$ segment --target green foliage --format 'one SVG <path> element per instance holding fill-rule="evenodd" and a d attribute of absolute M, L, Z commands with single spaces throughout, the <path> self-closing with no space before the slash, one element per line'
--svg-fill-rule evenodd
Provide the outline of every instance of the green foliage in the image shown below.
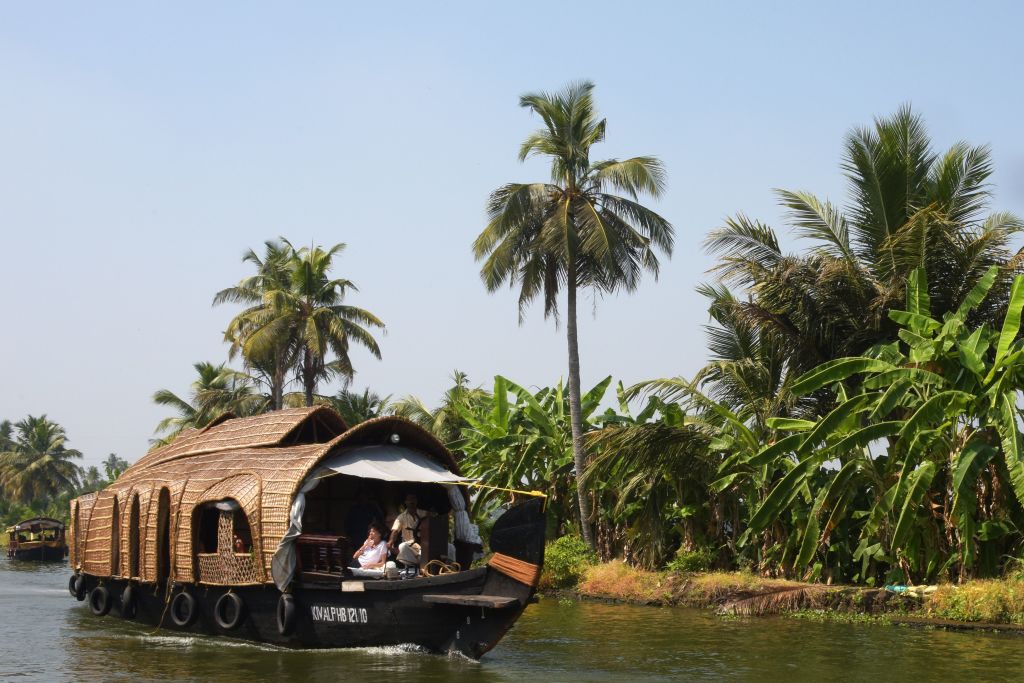
<path fill-rule="evenodd" d="M 92 473 L 103 486 L 110 482 L 102 478 L 97 467 L 91 466 L 85 472 L 73 461 L 82 457 L 81 452 L 67 447 L 67 436 L 63 427 L 44 416 L 29 416 L 13 425 L 8 421 L 0 422 L 0 495 L 0 529 L 25 519 L 37 516 L 44 516 L 67 521 L 70 498 L 86 491 Z M 128 466 L 126 462 L 111 453 L 104 465 L 116 473 Z"/>
<path fill-rule="evenodd" d="M 205 427 L 226 412 L 241 417 L 263 412 L 268 406 L 267 397 L 257 392 L 254 381 L 249 375 L 227 367 L 224 363 L 217 365 L 207 362 L 199 362 L 193 365 L 198 375 L 191 385 L 189 399 L 183 399 L 167 389 L 158 390 L 153 396 L 153 402 L 172 409 L 178 414 L 162 419 L 154 432 L 164 435 L 153 442 L 155 447 L 169 442 L 185 429 Z"/>
<path fill-rule="evenodd" d="M 8 451 L 0 454 L 0 491 L 4 497 L 18 503 L 26 504 L 36 502 L 44 504 L 55 499 L 64 492 L 73 490 L 77 487 L 82 469 L 72 461 L 82 457 L 81 452 L 66 447 L 67 437 L 63 427 L 42 415 L 37 417 L 29 416 L 14 425 L 12 438 L 8 437 Z"/>
<path fill-rule="evenodd" d="M 715 555 L 714 551 L 709 548 L 700 548 L 692 550 L 685 550 L 681 547 L 673 559 L 666 565 L 666 569 L 673 572 L 689 573 L 706 571 L 710 569 Z"/>
<path fill-rule="evenodd" d="M 548 509 L 558 528 L 563 520 L 578 520 L 574 503 L 575 483 L 568 393 L 562 383 L 532 392 L 502 376 L 496 376 L 491 394 L 474 393 L 471 400 L 459 401 L 452 406 L 465 425 L 460 438 L 451 445 L 464 454 L 460 466 L 465 475 L 480 479 L 482 483 L 498 488 L 536 490 L 548 494 Z M 585 430 L 592 430 L 594 415 L 611 381 L 610 376 L 584 394 L 582 402 L 582 418 Z M 475 496 L 473 510 L 477 517 L 484 517 L 508 498 L 501 490 L 482 489 Z"/>
<path fill-rule="evenodd" d="M 754 511 L 743 543 L 748 543 L 774 525 L 791 526 L 790 542 L 797 548 L 794 570 L 813 573 L 812 561 L 828 562 L 835 528 L 844 526 L 856 546 L 850 558 L 860 566 L 854 577 L 862 580 L 882 576 L 888 580 L 933 581 L 945 572 L 959 578 L 996 572 L 995 559 L 1012 551 L 1021 541 L 1024 484 L 1018 399 L 1024 384 L 1024 343 L 1019 337 L 1024 296 L 1024 276 L 1013 282 L 1007 314 L 998 335 L 984 325 L 972 330 L 966 322 L 974 310 L 962 307 L 935 321 L 926 298 L 927 279 L 922 268 L 907 281 L 907 311 L 893 311 L 890 318 L 900 322 L 899 341 L 886 347 L 886 360 L 865 357 L 842 359 L 809 371 L 793 385 L 796 392 L 832 387 L 838 400 L 834 409 L 809 429 L 803 424 L 768 461 L 761 457 L 770 447 L 746 460 L 766 463 L 773 486 Z M 980 303 L 995 279 L 995 266 L 967 298 Z M 761 475 L 740 458 L 722 471 L 742 476 Z M 873 441 L 884 437 L 885 456 L 873 456 L 869 449 Z M 928 381 L 905 381 L 927 363 Z M 839 470 L 825 462 L 838 459 Z"/>
<path fill-rule="evenodd" d="M 366 388 L 361 394 L 344 389 L 340 390 L 335 396 L 328 399 L 329 405 L 336 410 L 350 427 L 370 419 L 387 414 L 390 410 L 390 396 L 382 397 Z"/>
<path fill-rule="evenodd" d="M 542 584 L 548 587 L 557 588 L 571 587 L 577 585 L 584 575 L 587 568 L 597 563 L 597 557 L 580 536 L 574 535 L 566 535 L 548 543 L 545 549 L 545 558 L 543 571 Z"/>
<path fill-rule="evenodd" d="M 357 287 L 350 280 L 333 277 L 331 273 L 335 260 L 347 246 L 340 243 L 326 249 L 318 245 L 297 248 L 282 237 L 279 242 L 267 242 L 265 257 L 260 258 L 251 249 L 243 259 L 257 265 L 257 274 L 243 280 L 237 286 L 218 292 L 213 303 L 236 302 L 248 306 L 230 322 L 224 339 L 232 344 L 232 353 L 241 352 L 248 366 L 256 368 L 271 388 L 271 404 L 275 409 L 282 406 L 286 371 L 294 369 L 304 390 L 305 405 L 312 406 L 317 385 L 322 380 L 338 376 L 349 382 L 355 371 L 348 353 L 352 344 L 361 345 L 377 358 L 381 357 L 379 346 L 370 329 L 383 329 L 384 323 L 371 312 L 345 303 L 346 296 Z"/>

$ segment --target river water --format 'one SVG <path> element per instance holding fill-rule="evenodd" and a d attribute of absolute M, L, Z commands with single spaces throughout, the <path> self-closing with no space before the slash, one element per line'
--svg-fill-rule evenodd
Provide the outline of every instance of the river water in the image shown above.
<path fill-rule="evenodd" d="M 570 603 L 547 598 L 530 607 L 498 647 L 478 662 L 397 648 L 323 651 L 297 651 L 216 638 L 179 636 L 122 620 L 116 616 L 97 618 L 67 593 L 68 566 L 27 564 L 0 559 L 0 680 L 31 681 L 303 681 L 320 682 L 505 681 L 552 683 L 564 681 L 831 681 L 1024 681 L 1024 637 L 1010 634 L 960 633 L 874 625 L 821 623 L 782 618 L 723 620 L 704 610 Z"/>

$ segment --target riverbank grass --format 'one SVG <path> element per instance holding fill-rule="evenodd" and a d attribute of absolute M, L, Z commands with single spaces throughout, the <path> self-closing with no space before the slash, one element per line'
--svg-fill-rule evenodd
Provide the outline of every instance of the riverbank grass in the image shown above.
<path fill-rule="evenodd" d="M 676 605 L 698 607 L 722 606 L 732 602 L 771 595 L 780 595 L 793 591 L 816 587 L 810 584 L 759 577 L 749 572 L 714 572 L 684 573 L 664 571 L 654 572 L 632 568 L 619 560 L 587 567 L 583 572 L 576 591 L 583 597 L 649 604 Z"/>
<path fill-rule="evenodd" d="M 948 585 L 940 586 L 928 596 L 923 606 L 922 613 L 932 618 L 962 622 L 1024 625 L 1024 577 L 1017 575 L 1004 579 L 980 580 L 970 581 L 958 586 Z"/>
<path fill-rule="evenodd" d="M 974 624 L 1009 624 L 1024 625 L 1024 575 L 1012 575 L 1003 579 L 975 580 L 959 585 L 943 585 L 926 590 L 897 594 L 883 589 L 853 586 L 833 586 L 759 577 L 749 572 L 715 572 L 685 573 L 665 571 L 652 572 L 633 568 L 618 560 L 606 563 L 586 566 L 580 570 L 581 579 L 572 591 L 580 598 L 616 601 L 650 605 L 673 605 L 716 609 L 720 615 L 747 616 L 769 614 L 786 614 L 811 619 L 857 619 L 849 615 L 864 615 L 882 623 L 890 622 L 884 615 L 913 615 L 918 622 L 934 621 L 937 625 Z"/>

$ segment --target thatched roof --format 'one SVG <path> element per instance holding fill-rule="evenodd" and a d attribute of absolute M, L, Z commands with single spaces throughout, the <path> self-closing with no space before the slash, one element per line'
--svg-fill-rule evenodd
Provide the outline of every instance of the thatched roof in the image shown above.
<path fill-rule="evenodd" d="M 401 417 L 385 417 L 369 420 L 348 430 L 338 414 L 326 406 L 278 411 L 252 417 L 227 419 L 200 430 L 188 431 L 170 444 L 147 454 L 98 495 L 80 498 L 72 503 L 72 527 L 76 541 L 72 543 L 71 562 L 91 574 L 128 576 L 130 541 L 136 495 L 140 549 L 140 580 L 155 581 L 160 491 L 166 489 L 169 496 L 172 577 L 182 582 L 193 582 L 192 513 L 202 503 L 231 498 L 238 502 L 247 515 L 263 581 L 270 581 L 270 560 L 288 526 L 289 509 L 299 485 L 321 460 L 345 447 L 387 443 L 393 434 L 399 434 L 402 445 L 423 452 L 456 474 L 459 467 L 445 447 L 426 431 Z M 114 568 L 111 529 L 116 515 L 120 553 Z"/>
<path fill-rule="evenodd" d="M 17 524 L 8 527 L 7 531 L 10 532 L 21 530 L 26 530 L 32 527 L 37 527 L 41 529 L 49 529 L 56 528 L 63 529 L 65 525 L 62 521 L 47 517 L 35 517 L 18 522 Z"/>

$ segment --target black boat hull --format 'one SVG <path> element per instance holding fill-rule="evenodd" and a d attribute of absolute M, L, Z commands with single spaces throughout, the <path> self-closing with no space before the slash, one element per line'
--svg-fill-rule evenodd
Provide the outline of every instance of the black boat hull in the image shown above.
<path fill-rule="evenodd" d="M 58 562 L 62 561 L 66 558 L 67 552 L 66 547 L 61 547 L 39 546 L 39 547 L 19 549 L 9 549 L 9 557 L 16 560 L 23 561 L 31 561 Z"/>
<path fill-rule="evenodd" d="M 273 585 L 226 587 L 185 585 L 171 586 L 133 583 L 131 605 L 125 605 L 124 590 L 133 582 L 123 579 L 102 579 L 83 574 L 80 595 L 93 607 L 92 590 L 103 585 L 109 596 L 109 613 L 172 631 L 221 635 L 298 648 L 339 648 L 412 644 L 433 652 L 458 652 L 475 659 L 492 649 L 523 612 L 536 588 L 511 578 L 489 566 L 451 574 L 403 580 L 360 581 L 352 578 L 336 584 L 296 584 L 290 594 L 294 602 L 294 622 L 282 632 L 278 613 L 283 594 Z M 543 562 L 544 521 L 540 500 L 517 506 L 495 523 L 491 548 L 538 566 Z M 226 628 L 216 619 L 215 608 L 222 596 L 229 592 L 237 595 L 244 607 L 244 616 L 234 628 Z M 170 604 L 181 591 L 194 597 L 194 617 L 187 626 L 174 623 Z"/>

